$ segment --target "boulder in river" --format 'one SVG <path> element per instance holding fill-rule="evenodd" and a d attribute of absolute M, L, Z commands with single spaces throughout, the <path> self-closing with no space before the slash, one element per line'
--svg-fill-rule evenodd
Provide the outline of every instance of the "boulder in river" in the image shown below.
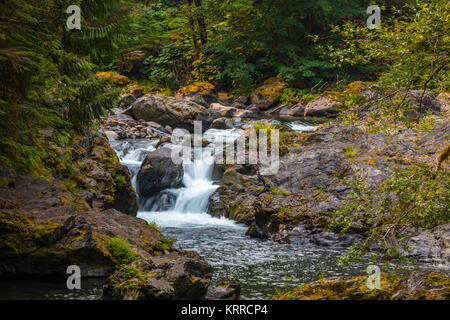
<path fill-rule="evenodd" d="M 207 291 L 206 300 L 237 300 L 240 298 L 240 294 L 241 288 L 239 283 L 234 281 L 223 281 L 214 286 L 210 286 Z"/>
<path fill-rule="evenodd" d="M 102 299 L 109 300 L 178 300 L 182 299 L 197 300 L 204 299 L 212 276 L 212 267 L 202 258 L 196 252 L 184 252 L 181 254 L 177 252 L 172 252 L 161 256 L 155 256 L 149 259 L 136 261 L 130 265 L 123 267 L 113 274 L 104 286 Z"/>
<path fill-rule="evenodd" d="M 201 105 L 193 101 L 189 101 L 184 99 L 157 95 L 148 94 L 136 100 L 131 106 L 133 115 L 137 120 L 142 119 L 148 121 L 154 121 L 159 123 L 164 126 L 168 125 L 172 127 L 177 127 L 186 129 L 193 133 L 194 127 L 194 120 L 202 121 L 202 128 L 204 131 L 208 129 L 213 120 L 219 116 L 215 111 L 208 109 Z"/>
<path fill-rule="evenodd" d="M 148 153 L 147 157 L 145 159 L 137 176 L 137 184 L 140 196 L 149 197 L 165 189 L 181 187 L 184 173 L 182 164 L 175 164 L 172 159 L 172 150 L 168 148 L 161 148 Z"/>

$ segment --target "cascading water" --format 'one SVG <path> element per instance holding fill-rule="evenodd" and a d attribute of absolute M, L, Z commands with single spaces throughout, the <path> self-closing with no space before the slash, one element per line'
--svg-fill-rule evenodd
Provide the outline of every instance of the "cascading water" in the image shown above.
<path fill-rule="evenodd" d="M 138 216 L 149 221 L 154 221 L 163 227 L 190 227 L 201 226 L 207 224 L 218 225 L 216 224 L 234 225 L 235 223 L 226 219 L 220 219 L 212 217 L 206 213 L 208 202 L 210 197 L 218 187 L 211 179 L 214 166 L 214 157 L 211 148 L 201 150 L 201 158 L 193 161 L 183 163 L 184 174 L 183 181 L 184 187 L 176 189 L 168 189 L 149 199 L 144 200 L 144 210 L 139 211 Z M 171 204 L 166 205 L 167 198 L 171 198 Z M 163 208 L 163 210 L 155 211 L 159 208 Z"/>
<path fill-rule="evenodd" d="M 218 187 L 212 180 L 214 165 L 214 149 L 219 152 L 218 145 L 211 145 L 200 150 L 201 158 L 183 163 L 184 173 L 182 188 L 165 190 L 148 199 L 141 199 L 141 208 L 137 216 L 151 222 L 156 222 L 161 228 L 164 234 L 177 240 L 177 245 L 183 249 L 196 251 L 214 267 L 213 281 L 238 280 L 242 286 L 242 294 L 248 298 L 267 298 L 275 293 L 274 288 L 291 289 L 301 283 L 316 280 L 325 269 L 328 276 L 360 273 L 363 269 L 358 270 L 339 267 L 334 263 L 335 259 L 342 251 L 315 246 L 294 246 L 249 238 L 245 233 L 248 227 L 236 223 L 228 219 L 213 217 L 206 213 L 209 199 Z M 124 165 L 128 167 L 131 173 L 133 186 L 136 186 L 136 176 L 147 152 L 155 149 L 156 142 L 149 140 L 124 140 L 111 142 L 113 147 Z M 231 143 L 244 132 L 240 129 L 219 130 L 211 129 L 203 134 L 204 139 L 214 143 L 215 136 L 221 136 L 227 143 Z M 297 131 L 306 131 L 315 127 L 303 122 L 298 121 L 287 124 Z"/>

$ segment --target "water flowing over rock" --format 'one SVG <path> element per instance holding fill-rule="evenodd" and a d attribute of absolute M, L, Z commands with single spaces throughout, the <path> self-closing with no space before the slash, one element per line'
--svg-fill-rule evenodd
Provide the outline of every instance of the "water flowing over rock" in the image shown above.
<path fill-rule="evenodd" d="M 148 154 L 142 165 L 137 177 L 137 183 L 139 194 L 144 197 L 149 197 L 157 193 L 162 190 L 172 188 L 176 188 L 181 186 L 184 172 L 182 164 L 175 164 L 173 161 L 171 156 L 172 150 L 168 148 L 161 148 L 159 149 L 148 153 Z"/>
<path fill-rule="evenodd" d="M 202 127 L 204 131 L 208 129 L 213 120 L 220 116 L 214 111 L 206 108 L 198 103 L 178 98 L 155 95 L 145 95 L 134 102 L 131 106 L 133 114 L 136 119 L 142 119 L 148 121 L 154 121 L 159 123 L 164 126 L 168 125 L 174 128 L 177 127 L 186 129 L 193 133 L 195 120 L 202 121 Z"/>

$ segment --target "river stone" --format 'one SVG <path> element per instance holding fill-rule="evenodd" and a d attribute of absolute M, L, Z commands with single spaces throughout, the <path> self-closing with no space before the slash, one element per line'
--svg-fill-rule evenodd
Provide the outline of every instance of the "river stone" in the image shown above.
<path fill-rule="evenodd" d="M 342 106 L 342 102 L 338 101 L 335 97 L 326 95 L 317 98 L 313 100 L 306 105 L 304 113 L 304 117 L 336 117 L 338 113 L 339 108 Z"/>
<path fill-rule="evenodd" d="M 137 184 L 140 196 L 149 197 L 164 189 L 175 188 L 181 187 L 184 173 L 182 164 L 175 164 L 171 158 L 172 150 L 168 148 L 161 148 L 148 153 L 147 157 L 142 164 L 141 168 L 137 176 Z"/>
<path fill-rule="evenodd" d="M 239 300 L 241 288 L 239 283 L 234 281 L 224 281 L 219 283 L 215 286 L 210 286 L 208 289 L 207 294 L 205 298 L 207 300 Z"/>
<path fill-rule="evenodd" d="M 109 278 L 103 289 L 102 299 L 107 300 L 177 300 L 182 299 L 199 300 L 204 299 L 212 276 L 213 269 L 204 259 L 194 252 L 185 252 L 181 254 L 177 252 L 171 252 L 166 254 L 154 257 L 144 260 L 139 260 L 132 263 L 130 267 L 138 272 L 141 276 L 131 274 L 124 269 L 120 269 Z"/>
<path fill-rule="evenodd" d="M 202 127 L 203 131 L 207 130 L 214 119 L 220 116 L 213 110 L 208 109 L 201 105 L 193 101 L 189 101 L 184 99 L 157 95 L 148 94 L 136 100 L 131 106 L 133 114 L 136 119 L 142 119 L 148 121 L 154 121 L 159 123 L 164 126 L 168 125 L 172 127 L 177 127 L 186 129 L 193 133 L 194 127 L 194 121 L 202 121 Z"/>

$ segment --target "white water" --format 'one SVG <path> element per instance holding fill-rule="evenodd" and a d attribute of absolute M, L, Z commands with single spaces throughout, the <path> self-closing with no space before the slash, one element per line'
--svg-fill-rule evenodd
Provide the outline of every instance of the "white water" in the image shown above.
<path fill-rule="evenodd" d="M 213 226 L 229 228 L 246 228 L 228 219 L 213 217 L 206 213 L 209 199 L 218 186 L 213 184 L 212 177 L 214 166 L 214 152 L 221 152 L 222 146 L 214 145 L 217 136 L 221 136 L 226 145 L 232 143 L 244 132 L 241 128 L 223 130 L 219 129 L 210 129 L 203 134 L 204 139 L 212 143 L 211 147 L 204 148 L 199 152 L 201 159 L 183 163 L 184 173 L 182 188 L 165 190 L 159 194 L 147 199 L 141 199 L 141 209 L 137 216 L 149 221 L 153 221 L 162 227 L 177 227 L 181 228 L 192 227 Z M 136 188 L 136 176 L 147 152 L 155 150 L 156 140 L 129 140 L 127 141 L 116 141 L 112 143 L 122 163 L 128 167 L 132 178 L 132 185 Z M 304 131 L 313 130 L 314 126 L 297 121 L 288 124 L 296 131 Z"/>
<path fill-rule="evenodd" d="M 175 227 L 179 228 L 212 226 L 216 226 L 242 228 L 229 219 L 212 217 L 206 213 L 209 199 L 219 185 L 214 185 L 211 178 L 214 166 L 214 158 L 211 149 L 202 149 L 202 158 L 191 162 L 183 162 L 184 171 L 183 184 L 184 188 L 166 190 L 166 193 L 173 195 L 176 199 L 172 209 L 160 211 L 140 211 L 137 216 L 149 221 L 154 221 L 159 225 L 163 227 Z M 154 198 L 149 201 L 159 200 Z M 150 209 L 153 209 L 159 205 L 157 205 Z"/>

